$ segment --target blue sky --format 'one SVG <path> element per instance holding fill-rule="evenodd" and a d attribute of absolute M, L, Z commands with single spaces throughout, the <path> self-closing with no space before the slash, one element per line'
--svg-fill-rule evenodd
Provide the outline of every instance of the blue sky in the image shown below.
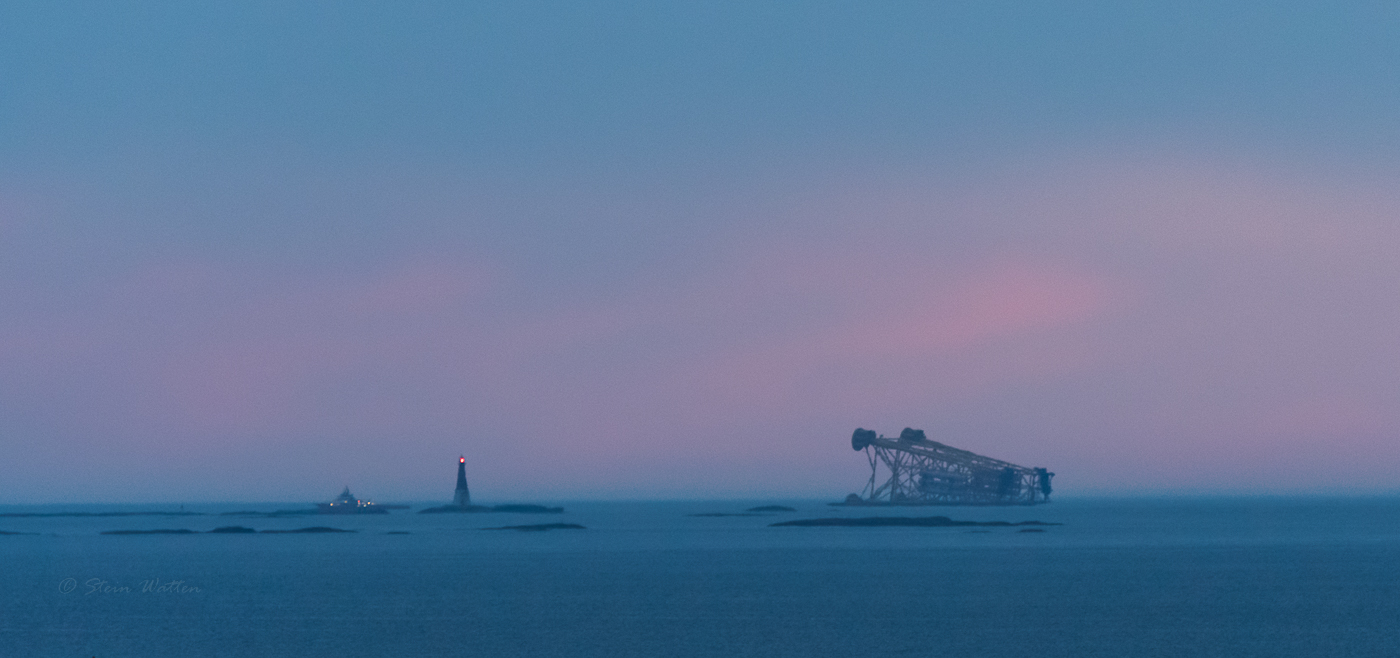
<path fill-rule="evenodd" d="M 1400 420 L 1400 349 L 1393 345 L 1400 242 L 1395 191 L 1400 9 L 1379 3 L 863 3 L 545 4 L 485 3 L 6 4 L 0 16 L 0 498 L 20 502 L 324 498 L 345 484 L 379 499 L 446 496 L 455 455 L 467 452 L 481 497 L 842 496 L 862 483 L 863 460 L 842 448 L 856 425 L 893 433 L 910 424 L 954 445 L 1058 472 L 1065 493 L 1390 491 Z"/>

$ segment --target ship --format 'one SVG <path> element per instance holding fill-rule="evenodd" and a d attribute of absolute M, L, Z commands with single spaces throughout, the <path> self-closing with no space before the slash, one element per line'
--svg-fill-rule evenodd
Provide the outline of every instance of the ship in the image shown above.
<path fill-rule="evenodd" d="M 372 502 L 358 499 L 350 491 L 347 486 L 337 498 L 328 503 L 318 503 L 317 507 L 320 514 L 388 514 L 387 509 Z"/>

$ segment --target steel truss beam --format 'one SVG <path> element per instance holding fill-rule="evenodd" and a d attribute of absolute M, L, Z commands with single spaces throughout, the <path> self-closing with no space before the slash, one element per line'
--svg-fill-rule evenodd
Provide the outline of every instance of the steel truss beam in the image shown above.
<path fill-rule="evenodd" d="M 852 439 L 852 448 L 866 452 L 871 468 L 871 476 L 862 493 L 847 500 L 851 504 L 925 505 L 1032 505 L 1048 502 L 1053 474 L 1042 468 L 1029 468 L 990 458 L 926 439 L 922 431 L 907 429 L 897 438 L 878 437 L 873 431 L 858 429 Z M 889 478 L 879 484 L 878 471 L 881 463 L 889 472 Z"/>

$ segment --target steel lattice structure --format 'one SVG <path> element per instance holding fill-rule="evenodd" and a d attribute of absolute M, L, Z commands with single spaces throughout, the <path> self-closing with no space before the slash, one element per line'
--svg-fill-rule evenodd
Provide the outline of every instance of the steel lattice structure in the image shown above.
<path fill-rule="evenodd" d="M 928 440 L 923 431 L 906 428 L 897 439 L 879 436 L 872 430 L 857 429 L 852 438 L 852 449 L 866 452 L 871 468 L 871 476 L 865 489 L 848 497 L 845 504 L 858 505 L 1031 505 L 1048 502 L 1053 474 L 1042 468 L 1027 468 Z M 883 463 L 890 472 L 889 478 L 877 486 L 878 466 Z"/>

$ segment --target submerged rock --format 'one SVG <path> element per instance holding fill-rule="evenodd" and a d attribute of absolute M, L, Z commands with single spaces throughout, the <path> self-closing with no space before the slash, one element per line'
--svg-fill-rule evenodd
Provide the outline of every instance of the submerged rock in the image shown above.
<path fill-rule="evenodd" d="M 561 513 L 565 510 L 561 507 L 551 507 L 529 504 L 507 504 L 494 506 L 466 505 L 445 505 L 437 507 L 426 508 L 418 512 L 421 514 L 444 513 Z"/>
<path fill-rule="evenodd" d="M 484 513 L 493 511 L 491 507 L 472 505 L 442 505 L 444 506 L 433 507 L 422 509 L 417 513 L 421 514 L 452 513 Z"/>
<path fill-rule="evenodd" d="M 272 512 L 248 511 L 222 512 L 220 516 L 252 517 L 265 518 L 274 518 L 290 516 L 296 516 L 313 515 L 319 512 L 315 509 L 307 509 L 303 510 L 277 510 Z"/>
<path fill-rule="evenodd" d="M 494 506 L 491 511 L 506 513 L 561 513 L 565 510 L 561 507 L 549 507 L 540 505 L 528 504 L 508 504 Z"/>
<path fill-rule="evenodd" d="M 770 524 L 770 527 L 790 526 L 809 527 L 828 526 L 851 527 L 966 527 L 970 526 L 991 527 L 1036 526 L 1051 526 L 1060 524 L 1035 521 L 1026 521 L 1015 523 L 1003 521 L 982 522 L 970 521 L 958 521 L 942 516 L 933 516 L 929 517 L 875 517 L 827 518 L 797 520 Z"/>
<path fill-rule="evenodd" d="M 262 533 L 275 534 L 312 533 L 354 533 L 358 531 L 354 530 L 349 530 L 319 526 L 290 530 L 263 530 Z"/>
<path fill-rule="evenodd" d="M 150 530 L 120 530 L 104 531 L 99 534 L 105 535 L 140 535 L 163 534 L 195 534 L 195 531 L 187 529 L 154 529 Z"/>
<path fill-rule="evenodd" d="M 586 527 L 578 524 L 558 523 L 552 524 L 521 525 L 485 528 L 481 530 L 514 530 L 527 532 L 555 530 L 572 529 L 586 529 Z"/>
<path fill-rule="evenodd" d="M 171 511 L 166 512 L 152 511 L 150 512 L 67 512 L 45 513 L 0 513 L 0 517 L 18 517 L 41 518 L 64 517 L 117 517 L 140 516 L 190 516 L 205 515 L 201 512 Z"/>

